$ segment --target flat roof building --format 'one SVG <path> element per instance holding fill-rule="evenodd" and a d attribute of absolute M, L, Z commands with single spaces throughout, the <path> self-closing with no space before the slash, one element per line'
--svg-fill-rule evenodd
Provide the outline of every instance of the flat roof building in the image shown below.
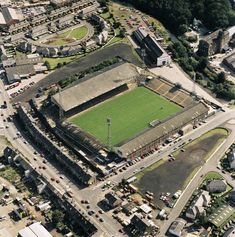
<path fill-rule="evenodd" d="M 21 237 L 54 237 L 44 228 L 46 227 L 42 226 L 39 222 L 37 222 L 30 225 L 31 226 L 26 227 L 23 229 L 19 231 L 18 236 Z"/>
<path fill-rule="evenodd" d="M 18 23 L 20 21 L 20 17 L 17 13 L 15 9 L 8 7 L 3 7 L 2 10 L 2 14 L 5 20 L 6 24 L 6 25 L 10 26 L 10 25 Z"/>

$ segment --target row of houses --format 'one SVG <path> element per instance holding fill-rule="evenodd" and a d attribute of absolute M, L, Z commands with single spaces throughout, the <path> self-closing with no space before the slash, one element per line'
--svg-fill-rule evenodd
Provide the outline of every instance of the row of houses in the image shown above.
<path fill-rule="evenodd" d="M 61 164 L 64 168 L 68 170 L 73 177 L 85 185 L 89 185 L 95 182 L 96 178 L 96 173 L 92 172 L 83 162 L 72 158 L 59 147 L 46 137 L 42 131 L 34 125 L 33 120 L 33 119 L 27 112 L 24 107 L 20 106 L 17 107 L 17 112 L 21 121 L 31 136 L 37 144 L 38 145 L 44 149 Z"/>
<path fill-rule="evenodd" d="M 21 32 L 25 32 L 30 30 L 37 26 L 47 25 L 51 22 L 55 24 L 60 28 L 72 21 L 74 17 L 73 13 L 75 13 L 82 18 L 86 16 L 86 15 L 90 15 L 96 10 L 99 5 L 97 1 L 83 0 L 72 4 L 72 6 L 67 6 L 59 8 L 51 11 L 50 14 L 46 14 L 46 13 L 36 16 L 22 20 L 15 21 L 9 26 L 8 31 L 11 35 L 13 35 Z"/>
<path fill-rule="evenodd" d="M 71 46 L 66 46 L 62 48 L 61 47 L 57 47 L 41 46 L 37 46 L 31 43 L 27 42 L 22 42 L 17 45 L 17 49 L 22 52 L 27 53 L 36 53 L 44 57 L 51 57 L 68 56 L 72 56 L 77 54 L 83 51 L 83 49 L 81 45 Z"/>

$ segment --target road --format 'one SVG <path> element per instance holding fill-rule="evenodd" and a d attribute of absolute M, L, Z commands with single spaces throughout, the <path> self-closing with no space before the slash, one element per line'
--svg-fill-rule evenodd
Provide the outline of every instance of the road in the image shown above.
<path fill-rule="evenodd" d="M 216 168 L 220 159 L 222 158 L 226 150 L 232 145 L 235 140 L 235 127 L 234 125 L 233 129 L 228 137 L 215 153 L 213 153 L 211 157 L 208 161 L 197 173 L 186 188 L 178 201 L 176 205 L 170 213 L 167 221 L 165 221 L 161 227 L 160 231 L 159 236 L 167 236 L 166 233 L 172 222 L 179 216 L 183 209 L 186 204 L 192 195 L 195 189 L 201 184 L 203 180 L 203 176 L 207 173 L 211 171 L 219 171 Z M 233 181 L 234 186 L 235 185 L 235 181 Z"/>
<path fill-rule="evenodd" d="M 189 91 L 194 91 L 194 87 L 195 89 L 195 93 L 200 96 L 207 100 L 208 100 L 220 106 L 224 106 L 223 105 L 202 88 L 197 84 L 194 83 L 189 77 L 176 63 L 172 62 L 170 66 L 160 67 L 152 68 L 148 70 L 158 76 L 161 76 L 169 80 L 170 82 L 175 83 L 180 83 L 184 89 L 188 90 Z"/>
<path fill-rule="evenodd" d="M 85 213 L 87 212 L 86 206 L 81 204 L 81 200 L 89 200 L 91 209 L 96 212 L 100 209 L 97 205 L 98 202 L 103 199 L 105 193 L 111 190 L 102 191 L 102 186 L 108 181 L 115 183 L 119 182 L 124 178 L 129 178 L 135 172 L 142 167 L 147 167 L 171 153 L 183 143 L 188 141 L 190 139 L 195 139 L 204 133 L 224 123 L 228 120 L 235 118 L 235 110 L 226 109 L 225 112 L 219 112 L 212 117 L 207 119 L 207 123 L 194 130 L 186 135 L 178 142 L 161 149 L 161 151 L 150 156 L 130 167 L 126 170 L 108 178 L 104 181 L 96 184 L 84 189 L 80 190 L 70 181 L 66 177 L 58 183 L 54 183 L 55 188 L 62 194 L 68 187 L 73 191 L 75 204 Z M 164 236 L 171 223 L 180 213 L 193 191 L 198 185 L 201 179 L 201 174 L 205 174 L 207 170 L 212 169 L 216 167 L 218 159 L 223 155 L 225 150 L 231 145 L 235 138 L 235 132 L 233 129 L 231 134 L 226 141 L 220 148 L 210 161 L 204 166 L 192 181 L 184 193 L 171 213 L 168 221 L 165 221 L 160 230 L 161 231 L 160 236 Z M 21 138 L 14 139 L 18 130 L 13 123 L 9 122 L 9 128 L 4 128 L 5 135 L 15 148 L 16 148 L 26 157 L 33 167 L 46 166 L 46 170 L 40 169 L 41 174 L 51 183 L 51 178 L 59 177 L 60 171 L 47 162 L 45 165 L 42 161 L 39 156 L 39 158 L 34 159 L 35 155 L 34 154 L 35 149 L 30 145 L 25 143 Z M 112 218 L 110 212 L 99 215 L 105 221 L 101 223 L 98 219 L 93 216 L 88 217 L 95 224 L 98 229 L 96 236 L 124 236 L 117 231 L 122 227 L 117 221 Z M 5 92 L 2 82 L 0 86 L 1 92 L 0 104 L 2 104 L 5 99 L 8 104 L 8 109 L 2 109 L 4 119 L 14 112 L 9 102 L 8 96 Z"/>
<path fill-rule="evenodd" d="M 54 167 L 53 165 L 48 162 L 44 163 L 42 157 L 34 154 L 35 148 L 27 142 L 21 137 L 15 139 L 18 131 L 14 123 L 10 122 L 4 122 L 8 124 L 8 128 L 4 127 L 4 133 L 7 138 L 14 148 L 16 148 L 32 166 L 32 168 L 36 169 L 49 183 L 53 183 L 54 187 L 62 196 L 69 187 L 74 194 L 73 200 L 75 204 L 82 212 L 87 213 L 89 211 L 85 206 L 81 204 L 81 196 L 77 195 L 80 191 L 72 182 L 63 175 L 63 179 L 60 179 L 61 172 Z M 106 237 L 115 236 L 124 236 L 117 231 L 122 227 L 113 219 L 107 217 L 104 215 L 100 215 L 105 222 L 101 222 L 93 216 L 88 217 L 95 225 L 98 229 L 97 236 L 102 236 Z M 9 115 L 13 114 L 13 108 L 9 102 L 9 98 L 6 92 L 5 92 L 3 83 L 0 80 L 0 91 L 1 89 L 0 98 L 0 105 L 2 105 L 4 100 L 7 101 L 8 107 L 7 109 L 2 109 L 3 114 L 2 119 L 6 119 Z M 60 183 L 50 180 L 52 179 L 58 179 Z M 44 166 L 47 169 L 39 169 L 39 166 L 42 167 Z M 98 208 L 95 209 L 98 210 Z M 106 224 L 109 223 L 109 225 Z"/>

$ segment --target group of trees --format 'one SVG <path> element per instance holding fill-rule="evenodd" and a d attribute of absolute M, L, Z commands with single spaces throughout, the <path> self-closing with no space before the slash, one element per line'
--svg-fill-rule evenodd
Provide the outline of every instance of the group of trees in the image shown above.
<path fill-rule="evenodd" d="M 235 24 L 235 13 L 232 8 L 230 0 L 216 0 L 218 1 L 210 0 L 152 0 L 122 0 L 123 2 L 130 3 L 137 8 L 155 17 L 164 23 L 166 27 L 175 33 L 179 34 L 183 34 L 187 29 L 194 17 L 201 20 L 209 29 L 213 30 Z"/>
<path fill-rule="evenodd" d="M 204 87 L 212 91 L 218 97 L 222 98 L 226 100 L 231 100 L 235 99 L 235 88 L 234 84 L 226 79 L 226 75 L 222 72 L 218 73 L 218 74 L 214 72 L 213 68 L 210 67 L 209 62 L 207 57 L 201 57 L 194 53 L 187 41 L 180 37 L 179 36 L 179 41 L 169 45 L 168 48 L 172 53 L 173 58 L 176 60 L 183 69 L 188 74 L 193 78 L 195 73 L 197 82 Z"/>
<path fill-rule="evenodd" d="M 80 79 L 84 77 L 88 74 L 96 72 L 101 70 L 105 68 L 121 61 L 122 60 L 118 57 L 114 57 L 114 58 L 107 60 L 103 61 L 100 63 L 94 66 L 79 73 L 76 73 L 76 74 L 62 80 L 58 83 L 61 88 L 64 88 L 75 81 Z"/>

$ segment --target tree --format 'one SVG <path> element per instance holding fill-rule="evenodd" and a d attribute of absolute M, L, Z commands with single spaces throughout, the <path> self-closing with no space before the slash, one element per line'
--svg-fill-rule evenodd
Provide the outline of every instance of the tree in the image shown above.
<path fill-rule="evenodd" d="M 62 63 L 59 62 L 57 65 L 57 68 L 61 68 L 62 67 Z"/>
<path fill-rule="evenodd" d="M 197 70 L 200 72 L 204 72 L 203 71 L 208 65 L 208 59 L 205 57 L 201 57 L 199 60 L 199 62 L 197 66 Z"/>
<path fill-rule="evenodd" d="M 46 66 L 48 70 L 51 70 L 51 66 L 49 62 L 47 61 L 45 61 L 44 65 Z"/>
<path fill-rule="evenodd" d="M 226 76 L 224 72 L 220 72 L 217 77 L 217 83 L 224 83 L 226 80 Z"/>
<path fill-rule="evenodd" d="M 64 218 L 65 214 L 61 211 L 59 210 L 55 210 L 52 215 L 52 221 L 55 226 L 60 225 L 60 223 L 63 223 Z"/>
<path fill-rule="evenodd" d="M 185 24 L 183 24 L 179 26 L 179 31 L 178 29 L 179 33 L 179 34 L 183 34 L 187 32 L 188 30 L 188 26 Z"/>

